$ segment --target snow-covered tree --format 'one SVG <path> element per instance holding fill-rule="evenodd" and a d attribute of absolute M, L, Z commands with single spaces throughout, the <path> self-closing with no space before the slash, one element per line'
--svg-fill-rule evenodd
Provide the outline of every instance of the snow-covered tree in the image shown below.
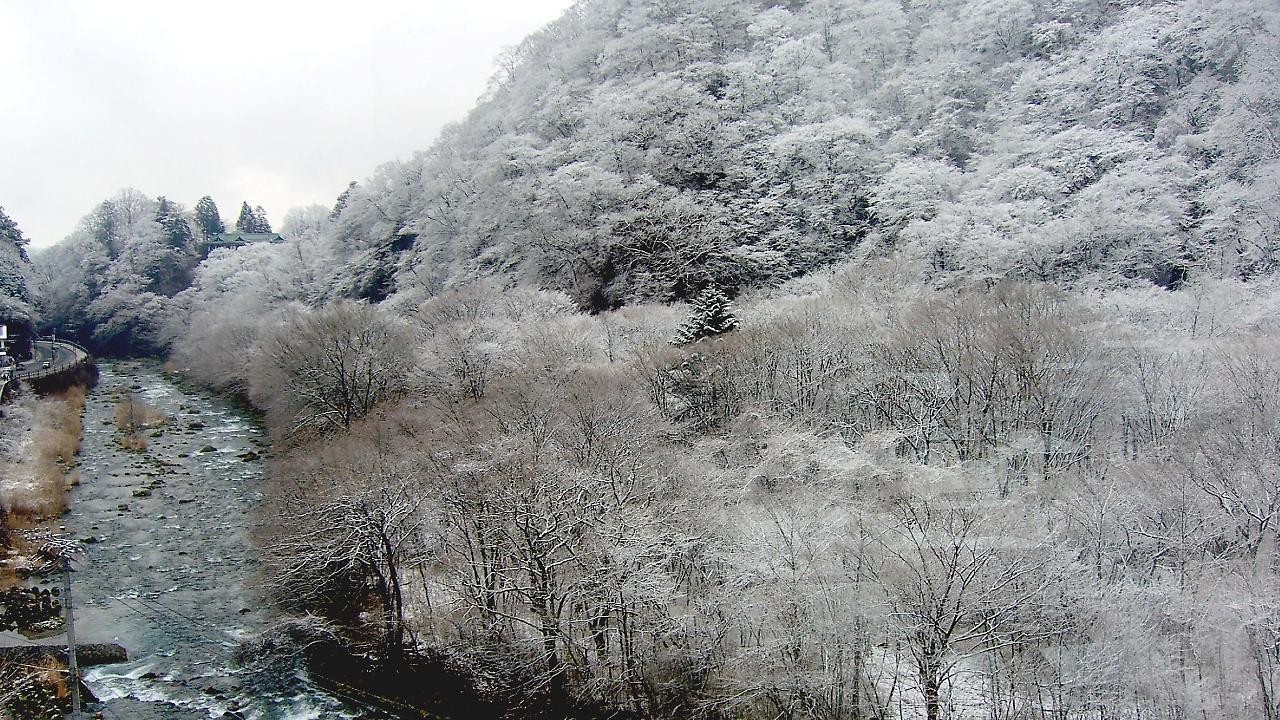
<path fill-rule="evenodd" d="M 27 278 L 30 272 L 29 261 L 26 251 L 27 240 L 16 223 L 0 207 L 0 297 L 12 303 L 26 303 L 30 301 Z"/>
<path fill-rule="evenodd" d="M 371 306 L 346 302 L 314 312 L 293 308 L 259 340 L 258 362 L 250 375 L 250 397 L 279 420 L 291 433 L 310 434 L 345 430 L 380 403 L 393 399 L 408 389 L 408 379 L 415 365 L 408 334 L 403 325 Z"/>
<path fill-rule="evenodd" d="M 236 231 L 243 233 L 271 233 L 272 230 L 264 209 L 260 206 L 252 207 L 252 209 L 245 200 L 242 205 L 235 224 Z"/>
<path fill-rule="evenodd" d="M 215 202 L 211 197 L 206 195 L 197 202 L 194 208 L 196 225 L 206 239 L 224 232 L 226 228 Z"/>
<path fill-rule="evenodd" d="M 28 352 L 35 317 L 31 284 L 33 269 L 26 252 L 27 240 L 15 222 L 0 207 L 0 324 L 7 324 L 13 340 L 12 353 L 24 357 Z"/>
<path fill-rule="evenodd" d="M 722 335 L 738 328 L 740 323 L 733 313 L 730 300 L 716 286 L 708 286 L 691 303 L 689 317 L 678 329 L 672 342 L 677 345 L 687 345 L 702 339 Z"/>

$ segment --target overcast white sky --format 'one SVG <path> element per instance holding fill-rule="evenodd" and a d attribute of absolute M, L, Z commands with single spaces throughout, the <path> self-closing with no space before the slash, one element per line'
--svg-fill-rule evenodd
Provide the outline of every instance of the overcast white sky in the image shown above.
<path fill-rule="evenodd" d="M 485 87 L 499 52 L 559 16 L 573 0 L 296 0 L 212 0 L 204 3 L 167 0 L 2 0 L 0 12 L 0 204 L 37 247 L 53 244 L 69 234 L 83 215 L 121 188 L 130 187 L 192 206 L 203 194 L 213 195 L 225 219 L 233 221 L 242 200 L 265 207 L 276 228 L 290 207 L 317 203 L 330 205 L 350 180 L 363 180 L 380 164 L 428 147 L 444 124 L 462 119 Z"/>

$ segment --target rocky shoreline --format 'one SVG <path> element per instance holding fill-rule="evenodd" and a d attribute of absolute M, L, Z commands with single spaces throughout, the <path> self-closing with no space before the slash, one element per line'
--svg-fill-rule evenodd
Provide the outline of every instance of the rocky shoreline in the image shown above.
<path fill-rule="evenodd" d="M 65 631 L 61 590 L 57 585 L 58 567 L 44 551 L 44 538 L 57 530 L 54 525 L 67 511 L 69 490 L 78 483 L 78 453 L 82 441 L 85 394 L 96 378 L 96 368 L 75 374 L 74 382 L 58 388 L 40 388 L 41 392 L 58 392 L 41 397 L 25 393 L 4 409 L 4 421 L 12 439 L 0 461 L 5 480 L 0 490 L 0 549 L 4 554 L 0 567 L 0 632 L 14 632 L 13 640 L 0 639 L 0 667 L 6 687 L 0 688 L 0 717 L 37 717 L 69 708 L 66 651 L 61 645 L 39 645 L 34 642 L 56 637 Z M 92 663 L 110 662 L 125 655 L 123 648 L 102 646 L 77 653 L 77 658 Z"/>
<path fill-rule="evenodd" d="M 0 663 L 9 662 L 28 664 L 37 664 L 43 660 L 54 660 L 66 667 L 68 654 L 64 646 L 32 645 L 23 646 L 0 647 Z M 76 658 L 80 667 L 91 667 L 125 662 L 129 659 L 126 649 L 121 645 L 112 643 L 77 644 Z"/>
<path fill-rule="evenodd" d="M 88 402 L 82 468 L 85 478 L 64 521 L 71 534 L 87 543 L 75 575 L 77 637 L 87 642 L 119 642 L 128 647 L 128 661 L 93 667 L 84 676 L 111 715 L 139 720 L 252 717 L 267 720 L 301 717 L 345 718 L 354 714 L 290 672 L 260 672 L 237 651 L 242 643 L 276 622 L 277 616 L 260 601 L 259 562 L 252 542 L 253 520 L 260 501 L 267 441 L 259 424 L 229 401 L 188 384 L 155 361 L 103 361 L 101 385 Z"/>

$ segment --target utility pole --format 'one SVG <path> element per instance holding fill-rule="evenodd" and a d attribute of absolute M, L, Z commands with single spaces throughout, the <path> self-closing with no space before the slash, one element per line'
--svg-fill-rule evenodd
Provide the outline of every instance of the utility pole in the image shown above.
<path fill-rule="evenodd" d="M 64 592 L 62 600 L 64 606 L 67 636 L 67 651 L 69 671 L 69 686 L 72 702 L 71 720 L 81 720 L 82 714 L 80 691 L 80 678 L 74 629 L 74 623 L 71 575 L 71 556 L 82 549 L 79 543 L 66 534 L 66 526 L 60 526 L 57 533 L 43 530 L 26 531 L 26 535 L 33 542 L 39 542 L 42 557 L 53 562 L 61 561 L 64 572 Z"/>
<path fill-rule="evenodd" d="M 66 616 L 67 639 L 68 645 L 69 682 L 72 704 L 71 720 L 80 720 L 81 714 L 80 679 L 74 631 L 74 623 L 70 553 L 62 555 L 64 570 L 64 596 L 63 600 Z"/>

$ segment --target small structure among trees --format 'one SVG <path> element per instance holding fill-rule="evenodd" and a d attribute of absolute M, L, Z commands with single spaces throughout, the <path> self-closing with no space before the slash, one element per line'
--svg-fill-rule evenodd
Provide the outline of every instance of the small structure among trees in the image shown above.
<path fill-rule="evenodd" d="M 280 243 L 285 241 L 284 237 L 276 233 L 257 233 L 233 232 L 231 233 L 223 233 L 210 237 L 203 245 L 206 255 L 213 250 L 221 248 L 237 248 L 245 245 L 262 242 Z"/>
<path fill-rule="evenodd" d="M 32 297 L 28 284 L 31 273 L 29 260 L 26 250 L 28 240 L 14 221 L 0 207 L 0 356 L 7 354 L 17 358 L 30 356 L 33 320 Z M 1 330 L 7 326 L 7 332 Z"/>
<path fill-rule="evenodd" d="M 691 303 L 691 315 L 678 329 L 672 342 L 676 345 L 687 345 L 705 338 L 717 336 L 739 328 L 739 322 L 732 312 L 731 302 L 725 294 L 713 285 L 708 287 Z"/>

